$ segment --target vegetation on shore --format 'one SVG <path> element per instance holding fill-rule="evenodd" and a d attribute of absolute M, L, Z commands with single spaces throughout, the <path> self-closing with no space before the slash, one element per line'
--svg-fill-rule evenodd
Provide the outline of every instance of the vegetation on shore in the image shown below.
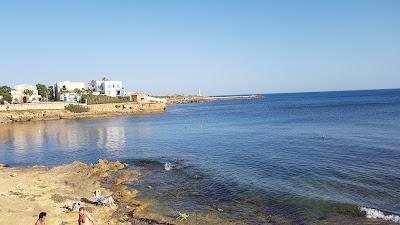
<path fill-rule="evenodd" d="M 83 94 L 82 97 L 81 101 L 84 102 L 87 100 L 87 104 L 89 105 L 96 104 L 100 104 L 117 103 L 122 103 L 129 102 L 129 99 L 127 98 L 115 97 L 99 95 L 87 94 Z"/>
<path fill-rule="evenodd" d="M 84 106 L 71 104 L 66 106 L 65 105 L 65 110 L 75 113 L 79 113 L 88 112 L 89 110 L 89 108 Z"/>
<path fill-rule="evenodd" d="M 0 104 L 4 101 L 10 102 L 12 101 L 12 97 L 10 93 L 11 89 L 10 87 L 6 86 L 1 86 L 0 89 L 0 96 L 2 96 L 2 99 L 0 99 Z"/>

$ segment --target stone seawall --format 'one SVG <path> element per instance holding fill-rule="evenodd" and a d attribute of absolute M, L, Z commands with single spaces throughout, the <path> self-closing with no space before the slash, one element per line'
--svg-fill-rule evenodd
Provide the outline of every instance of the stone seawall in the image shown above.
<path fill-rule="evenodd" d="M 10 110 L 10 108 L 6 111 L 0 111 L 0 124 L 11 123 L 16 122 L 39 121 L 49 120 L 66 119 L 93 118 L 99 118 L 117 116 L 126 115 L 145 114 L 149 113 L 162 112 L 166 110 L 166 105 L 161 103 L 142 104 L 132 103 L 112 103 L 108 104 L 82 105 L 89 108 L 89 112 L 79 113 L 75 113 L 68 111 L 64 109 L 65 104 L 61 109 L 59 108 L 54 109 L 54 108 L 41 109 L 33 108 L 22 110 Z"/>
<path fill-rule="evenodd" d="M 148 103 L 144 104 L 134 103 L 111 103 L 107 104 L 101 104 L 87 105 L 87 106 L 90 110 L 90 112 L 108 112 L 106 113 L 112 112 L 127 113 L 132 112 L 136 113 L 152 111 L 165 111 L 166 109 L 166 104 L 160 103 Z"/>
<path fill-rule="evenodd" d="M 5 111 L 17 111 L 36 110 L 63 110 L 66 105 L 68 105 L 68 103 L 60 102 L 47 102 L 45 103 L 30 103 L 18 104 L 0 105 L 0 112 Z"/>

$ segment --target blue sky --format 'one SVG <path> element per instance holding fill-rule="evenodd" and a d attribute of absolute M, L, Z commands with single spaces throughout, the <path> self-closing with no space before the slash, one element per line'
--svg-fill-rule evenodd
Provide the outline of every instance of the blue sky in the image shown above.
<path fill-rule="evenodd" d="M 357 0 L 351 1 L 278 1 L 212 0 L 179 1 L 167 0 L 125 1 L 17 1 L 1 1 L 0 7 L 0 84 L 37 83 L 52 84 L 60 80 L 83 81 L 87 82 L 106 74 L 110 79 L 123 80 L 126 89 L 144 91 L 154 94 L 195 94 L 198 88 L 208 95 L 361 89 L 400 88 L 400 1 Z"/>

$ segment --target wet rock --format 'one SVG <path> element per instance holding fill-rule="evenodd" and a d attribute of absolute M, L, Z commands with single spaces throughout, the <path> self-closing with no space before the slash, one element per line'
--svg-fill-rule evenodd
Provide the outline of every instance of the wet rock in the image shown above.
<path fill-rule="evenodd" d="M 204 178 L 200 175 L 197 174 L 192 177 L 195 179 L 200 179 Z"/>

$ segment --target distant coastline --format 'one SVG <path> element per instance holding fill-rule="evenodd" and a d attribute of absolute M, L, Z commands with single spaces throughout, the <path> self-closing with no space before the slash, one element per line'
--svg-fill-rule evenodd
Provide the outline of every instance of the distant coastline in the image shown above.
<path fill-rule="evenodd" d="M 214 101 L 237 100 L 252 99 L 265 98 L 260 95 L 236 95 L 232 96 L 163 96 L 163 98 L 167 100 L 167 103 L 135 103 L 131 102 L 121 103 L 93 104 L 93 105 L 80 104 L 76 103 L 72 105 L 87 107 L 89 111 L 77 113 L 63 109 L 70 104 L 66 103 L 58 102 L 49 102 L 17 104 L 0 105 L 0 124 L 5 124 L 17 122 L 42 121 L 50 120 L 67 119 L 99 118 L 119 116 L 133 115 L 148 114 L 167 111 L 167 104 L 185 104 L 207 102 Z"/>
<path fill-rule="evenodd" d="M 230 96 L 163 96 L 161 97 L 167 100 L 167 104 L 181 104 L 198 103 L 214 101 L 229 100 L 253 99 L 264 98 L 263 96 L 259 95 L 234 95 Z"/>

